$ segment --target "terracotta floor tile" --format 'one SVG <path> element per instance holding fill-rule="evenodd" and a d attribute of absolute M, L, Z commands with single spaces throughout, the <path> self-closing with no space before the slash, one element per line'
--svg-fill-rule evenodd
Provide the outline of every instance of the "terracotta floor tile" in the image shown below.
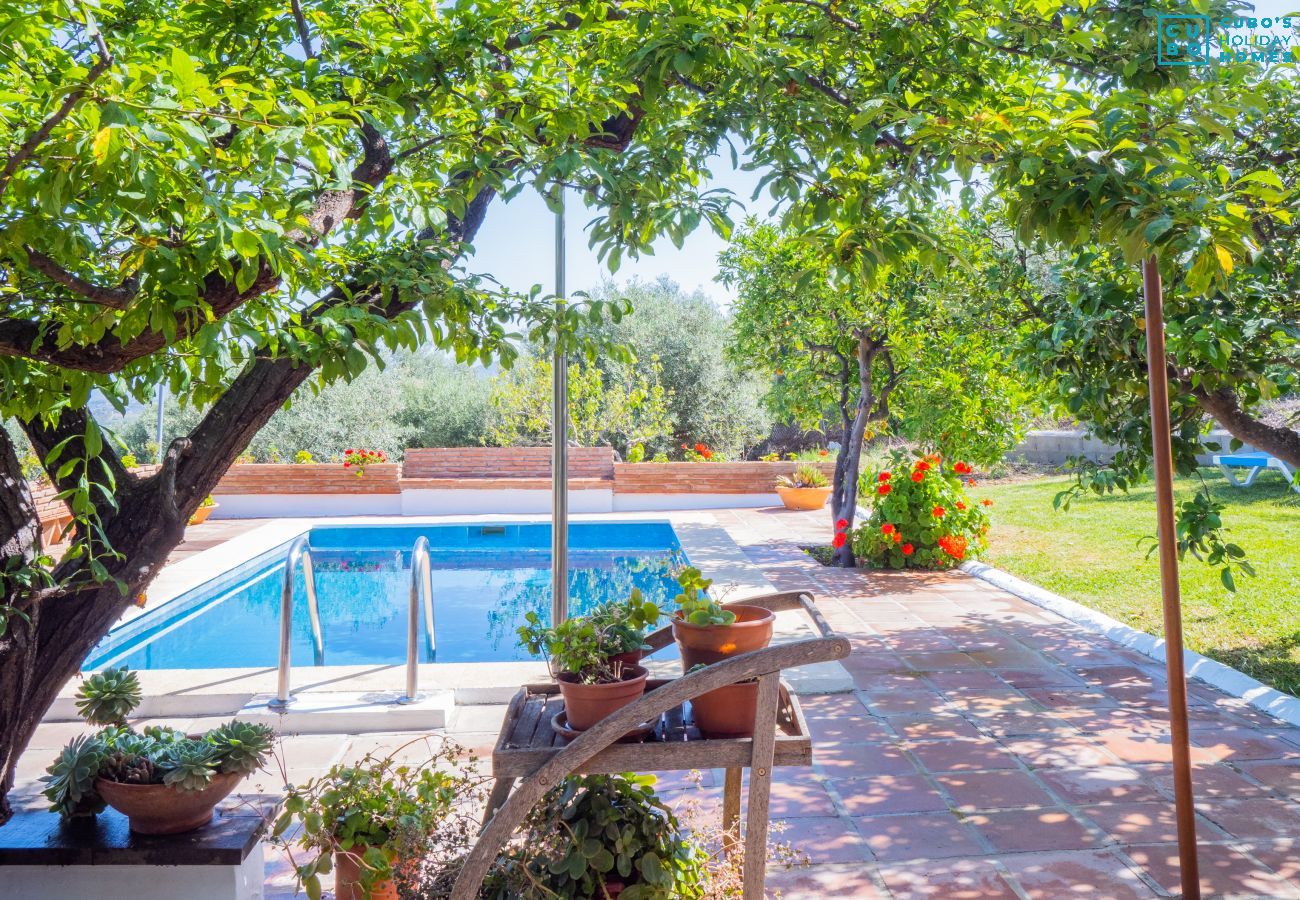
<path fill-rule="evenodd" d="M 1003 739 L 1003 744 L 1013 753 L 1021 757 L 1034 767 L 1085 767 L 1111 765 L 1117 762 L 1116 758 L 1090 739 L 1081 737 L 1034 736 Z"/>
<path fill-rule="evenodd" d="M 977 828 L 996 850 L 1003 853 L 1089 849 L 1100 844 L 1101 840 L 1065 809 L 1056 807 L 1033 810 L 1020 810 L 980 813 L 969 816 L 967 822 Z"/>
<path fill-rule="evenodd" d="M 790 870 L 770 870 L 765 884 L 770 891 L 780 891 L 781 900 L 823 900 L 828 897 L 850 897 L 862 900 L 887 900 L 887 895 L 881 892 L 868 871 L 861 865 L 836 864 L 798 867 Z"/>
<path fill-rule="evenodd" d="M 1085 682 L 1067 669 L 1056 667 L 1041 667 L 1021 669 L 1001 669 L 997 671 L 1001 678 L 1018 689 L 1043 689 L 1084 688 Z"/>
<path fill-rule="evenodd" d="M 1174 805 L 1170 800 L 1156 802 L 1122 803 L 1081 807 L 1080 812 L 1095 823 L 1116 843 L 1125 844 L 1176 842 L 1178 838 Z M 1223 840 L 1226 836 L 1210 823 L 1198 818 L 1197 825 L 1197 841 L 1210 841 Z"/>
<path fill-rule="evenodd" d="M 1051 789 L 1061 796 L 1067 803 L 1076 804 L 1125 801 L 1129 802 L 1160 801 L 1161 797 L 1154 788 L 1143 779 L 1139 771 L 1130 767 L 1110 765 L 1081 768 L 1044 768 L 1036 770 L 1035 774 Z"/>
<path fill-rule="evenodd" d="M 1024 694 L 1045 707 L 1056 709 L 1091 709 L 1117 706 L 1117 700 L 1103 691 L 1094 689 L 1067 690 L 1043 688 L 1022 688 Z"/>
<path fill-rule="evenodd" d="M 1241 838 L 1294 838 L 1300 834 L 1300 805 L 1279 799 L 1266 797 L 1237 800 L 1215 800 L 1204 810 L 1206 817 L 1233 836 Z"/>
<path fill-rule="evenodd" d="M 789 844 L 797 851 L 805 855 L 811 864 L 859 862 L 869 861 L 872 857 L 865 841 L 843 817 L 807 817 L 785 820 L 785 828 L 775 839 Z"/>
<path fill-rule="evenodd" d="M 925 672 L 945 670 L 979 670 L 979 664 L 974 661 L 971 656 L 959 651 L 933 651 L 916 653 L 901 653 L 903 660 L 914 669 Z"/>
<path fill-rule="evenodd" d="M 1017 854 L 1002 859 L 1030 900 L 1062 900 L 1074 897 L 1092 900 L 1142 900 L 1159 896 L 1119 859 L 1110 853 L 1099 851 L 1078 851 L 1065 853 Z"/>
<path fill-rule="evenodd" d="M 949 857 L 982 855 L 983 849 L 971 830 L 950 813 L 927 813 L 914 815 L 879 816 L 853 819 L 855 824 L 876 858 L 882 861 L 917 859 L 936 859 Z"/>
<path fill-rule="evenodd" d="M 867 743 L 886 743 L 894 740 L 894 736 L 882 721 L 867 714 L 864 707 L 862 716 L 849 716 L 807 718 L 808 727 L 815 743 L 845 740 Z"/>
<path fill-rule="evenodd" d="M 953 773 L 937 776 L 937 780 L 962 811 L 970 811 L 1031 806 L 1050 806 L 1055 802 L 1032 776 L 1017 770 Z"/>
<path fill-rule="evenodd" d="M 954 713 L 944 715 L 919 717 L 891 717 L 889 721 L 892 728 L 902 737 L 912 739 L 932 739 L 977 738 L 981 736 L 979 730 L 966 719 Z"/>
<path fill-rule="evenodd" d="M 1206 895 L 1229 895 L 1274 898 L 1296 896 L 1291 887 L 1268 867 L 1256 862 L 1227 846 L 1204 844 L 1198 847 L 1198 865 L 1202 893 Z M 1163 889 L 1175 894 L 1180 893 L 1179 858 L 1176 844 L 1125 848 L 1125 853 Z"/>
<path fill-rule="evenodd" d="M 883 744 L 869 744 L 840 741 L 814 745 L 814 763 L 822 768 L 825 774 L 834 777 L 849 777 L 884 774 L 899 775 L 916 774 L 916 768 L 906 756 L 896 747 Z"/>
<path fill-rule="evenodd" d="M 862 716 L 867 714 L 865 703 L 855 694 L 824 694 L 820 695 L 799 695 L 800 705 L 806 718 L 837 718 L 841 716 Z"/>
<path fill-rule="evenodd" d="M 1013 769 L 1018 768 L 1015 757 L 995 741 L 987 739 L 954 739 L 935 741 L 909 741 L 908 748 L 930 772 L 967 771 L 993 769 Z"/>
<path fill-rule="evenodd" d="M 946 694 L 950 692 L 962 693 L 973 690 L 1004 690 L 1008 686 L 1005 682 L 992 673 L 978 668 L 971 668 L 958 671 L 935 671 L 928 673 L 927 678 L 935 688 Z"/>
<path fill-rule="evenodd" d="M 879 872 L 895 900 L 912 900 L 916 898 L 940 898 L 947 900 L 1008 900 L 1017 896 L 990 860 L 961 860 L 950 863 L 927 863 L 924 867 L 908 866 L 880 866 Z"/>
<path fill-rule="evenodd" d="M 1300 801 L 1300 762 L 1290 761 L 1275 763 L 1249 763 L 1242 767 L 1245 772 L 1270 788 L 1296 801 Z"/>
<path fill-rule="evenodd" d="M 1194 766 L 1192 779 L 1195 795 L 1198 800 L 1215 798 L 1232 799 L 1268 795 L 1270 787 L 1257 785 L 1225 764 Z M 1148 781 L 1170 799 L 1174 796 L 1172 765 L 1160 764 L 1141 764 L 1133 767 Z M 1296 768 L 1297 777 L 1300 778 L 1300 768 Z"/>
<path fill-rule="evenodd" d="M 1281 877 L 1288 880 L 1300 892 L 1300 835 L 1293 838 L 1270 842 L 1258 842 L 1245 845 L 1250 854 L 1270 868 Z"/>
<path fill-rule="evenodd" d="M 929 714 L 947 707 L 946 698 L 934 691 L 916 691 L 906 692 L 889 691 L 885 692 L 870 692 L 865 701 L 873 713 L 884 715 L 912 715 Z"/>
<path fill-rule="evenodd" d="M 1246 728 L 1192 729 L 1192 742 L 1196 746 L 1225 752 L 1224 760 L 1238 763 L 1248 760 L 1276 760 L 1293 759 L 1300 762 L 1300 748 L 1263 731 Z"/>
<path fill-rule="evenodd" d="M 918 775 L 905 775 L 899 776 L 882 775 L 859 778 L 833 779 L 832 785 L 841 798 L 850 816 L 858 816 L 941 811 L 948 809 L 946 801 L 931 785 L 926 779 Z"/>

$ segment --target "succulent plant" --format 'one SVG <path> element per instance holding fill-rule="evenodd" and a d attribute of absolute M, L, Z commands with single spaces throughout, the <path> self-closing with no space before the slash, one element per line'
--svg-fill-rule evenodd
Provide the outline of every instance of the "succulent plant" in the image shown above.
<path fill-rule="evenodd" d="M 86 678 L 77 693 L 76 705 L 79 712 L 88 723 L 95 725 L 125 725 L 127 717 L 140 703 L 142 698 L 141 689 L 137 675 L 125 667 L 105 669 Z"/>
<path fill-rule="evenodd" d="M 155 767 L 163 773 L 162 783 L 175 787 L 179 790 L 194 791 L 206 788 L 216 773 L 216 755 L 212 746 L 203 740 L 185 740 L 167 746 L 156 758 Z"/>
<path fill-rule="evenodd" d="M 118 750 L 111 753 L 102 761 L 99 772 L 102 777 L 115 782 L 127 784 L 149 784 L 156 783 L 156 774 L 154 765 L 147 756 Z"/>
<path fill-rule="evenodd" d="M 168 745 L 178 743 L 188 739 L 186 733 L 177 729 L 166 726 L 147 726 L 142 730 L 143 736 L 152 740 L 159 745 Z"/>
<path fill-rule="evenodd" d="M 211 730 L 205 737 L 215 752 L 217 768 L 223 773 L 235 772 L 245 775 L 252 773 L 261 767 L 272 745 L 275 730 L 266 725 L 234 721 Z"/>
<path fill-rule="evenodd" d="M 81 735 L 68 743 L 41 779 L 47 786 L 43 791 L 44 796 L 51 801 L 53 810 L 68 818 L 95 814 L 103 810 L 105 804 L 94 789 L 94 782 L 98 776 L 105 753 L 105 747 L 96 737 Z"/>

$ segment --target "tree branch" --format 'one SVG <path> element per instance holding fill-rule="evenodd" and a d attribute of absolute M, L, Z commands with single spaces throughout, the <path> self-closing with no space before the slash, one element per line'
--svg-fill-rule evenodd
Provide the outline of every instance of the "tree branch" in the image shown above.
<path fill-rule="evenodd" d="M 291 0 L 291 5 L 300 41 L 307 59 L 316 57 L 311 42 L 309 26 L 302 10 L 300 0 Z"/>
<path fill-rule="evenodd" d="M 133 277 L 124 279 L 119 286 L 110 288 L 94 284 L 67 270 L 51 258 L 31 247 L 24 247 L 31 268 L 72 291 L 88 301 L 111 309 L 124 310 L 139 291 L 139 280 Z"/>
<path fill-rule="evenodd" d="M 97 47 L 98 59 L 88 71 L 85 81 L 67 95 L 59 106 L 8 158 L 0 174 L 0 196 L 4 193 L 16 172 L 35 152 L 38 147 L 46 141 L 55 128 L 68 117 L 87 92 L 92 84 L 112 65 L 113 59 L 92 17 L 87 12 L 87 28 Z"/>
<path fill-rule="evenodd" d="M 861 25 L 835 12 L 830 3 L 817 2 L 817 0 L 781 0 L 781 2 L 811 7 L 820 10 L 832 21 L 855 33 L 861 33 Z"/>

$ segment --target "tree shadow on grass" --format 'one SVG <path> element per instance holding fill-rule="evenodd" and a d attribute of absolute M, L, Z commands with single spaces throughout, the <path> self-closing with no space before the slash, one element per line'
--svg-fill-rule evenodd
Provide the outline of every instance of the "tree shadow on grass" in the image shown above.
<path fill-rule="evenodd" d="M 1207 656 L 1239 670 L 1252 677 L 1279 690 L 1295 696 L 1300 696 L 1300 661 L 1295 652 L 1300 646 L 1300 630 L 1294 630 L 1251 646 L 1217 647 L 1204 648 L 1200 651 Z"/>

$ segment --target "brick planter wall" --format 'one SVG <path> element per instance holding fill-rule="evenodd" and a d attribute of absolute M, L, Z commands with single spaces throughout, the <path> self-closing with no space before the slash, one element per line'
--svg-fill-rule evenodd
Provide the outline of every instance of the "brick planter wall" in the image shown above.
<path fill-rule="evenodd" d="M 769 462 L 709 462 L 619 463 L 614 465 L 615 493 L 663 494 L 680 493 L 739 494 L 771 494 L 775 492 L 775 481 L 779 476 L 791 474 L 797 464 L 789 461 Z M 829 478 L 834 474 L 834 461 L 817 463 L 817 467 Z"/>
<path fill-rule="evenodd" d="M 403 479 L 468 479 L 551 478 L 551 446 L 535 447 L 420 448 L 406 450 L 404 456 Z M 569 448 L 568 460 L 570 478 L 613 478 L 616 455 L 611 447 Z"/>
<path fill-rule="evenodd" d="M 226 473 L 213 491 L 214 495 L 305 494 L 328 495 L 355 494 L 396 494 L 400 492 L 399 481 L 401 466 L 395 462 L 367 466 L 364 475 L 358 477 L 356 470 L 344 468 L 341 463 L 297 464 L 235 464 Z"/>

